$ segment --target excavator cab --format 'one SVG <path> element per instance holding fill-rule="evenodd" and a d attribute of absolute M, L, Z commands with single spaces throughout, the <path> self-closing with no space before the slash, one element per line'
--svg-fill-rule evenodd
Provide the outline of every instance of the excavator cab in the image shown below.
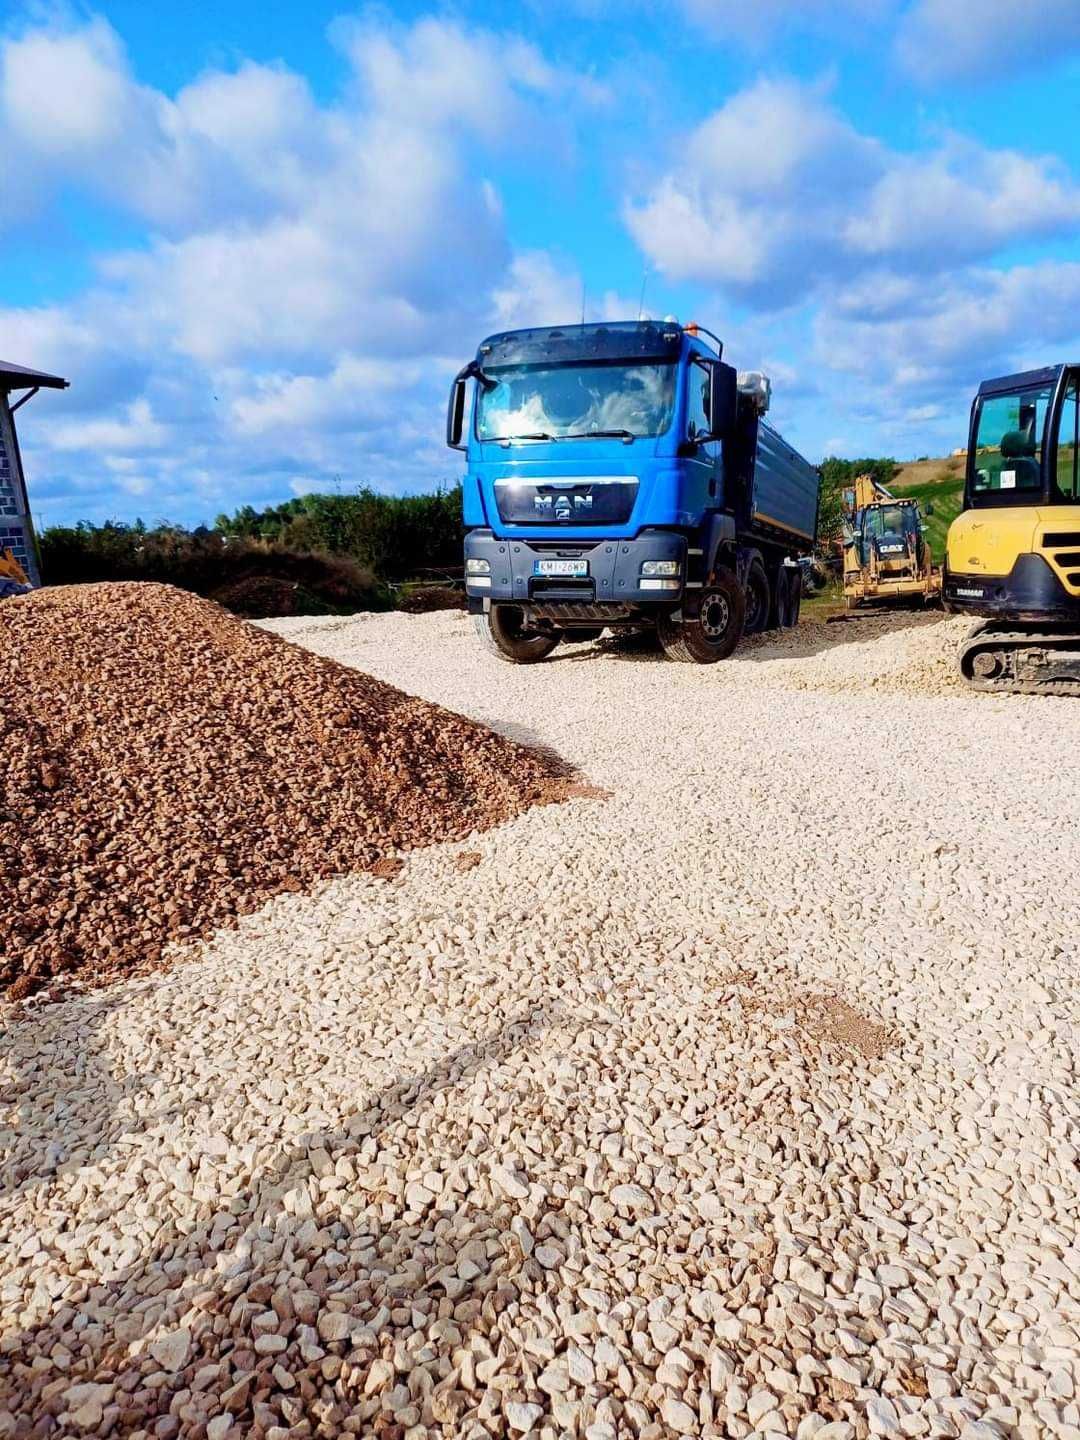
<path fill-rule="evenodd" d="M 983 381 L 972 404 L 963 509 L 949 530 L 943 588 L 945 608 L 992 622 L 977 627 L 961 645 L 960 668 L 968 683 L 981 689 L 1080 694 L 1080 490 L 1078 472 L 1080 429 L 1080 364 L 1062 364 Z"/>

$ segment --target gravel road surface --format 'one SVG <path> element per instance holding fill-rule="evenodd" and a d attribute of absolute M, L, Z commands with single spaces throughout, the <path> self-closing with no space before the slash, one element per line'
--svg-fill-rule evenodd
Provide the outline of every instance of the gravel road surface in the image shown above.
<path fill-rule="evenodd" d="M 562 649 L 540 667 L 509 668 L 480 650 L 463 615 L 273 622 L 279 634 L 526 741 L 550 746 L 611 795 L 532 810 L 485 834 L 411 853 L 396 879 L 356 875 L 275 899 L 157 975 L 7 1017 L 0 1141 L 0 1435 L 250 1436 L 515 1437 L 817 1436 L 821 1440 L 874 1436 L 1080 1437 L 1077 1017 L 1080 847 L 1076 701 L 965 696 L 951 677 L 951 652 L 964 625 L 932 616 L 816 626 L 744 646 L 730 662 L 703 670 L 601 647 Z"/>

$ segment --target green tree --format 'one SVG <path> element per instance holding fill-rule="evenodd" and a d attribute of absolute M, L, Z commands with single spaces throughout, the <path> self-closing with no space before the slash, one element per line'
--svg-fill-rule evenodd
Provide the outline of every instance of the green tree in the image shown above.
<path fill-rule="evenodd" d="M 859 475 L 870 474 L 879 483 L 887 487 L 896 475 L 899 467 L 894 459 L 881 457 L 850 460 L 829 456 L 819 466 L 822 479 L 819 505 L 818 544 L 824 547 L 840 536 L 847 513 L 844 491 Z"/>

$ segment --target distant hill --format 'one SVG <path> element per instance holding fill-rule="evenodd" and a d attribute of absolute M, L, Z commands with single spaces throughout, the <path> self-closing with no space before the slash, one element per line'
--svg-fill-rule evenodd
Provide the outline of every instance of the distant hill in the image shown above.
<path fill-rule="evenodd" d="M 935 562 L 940 563 L 945 553 L 945 541 L 949 526 L 961 509 L 966 459 L 963 455 L 901 463 L 889 486 L 895 493 L 913 497 L 919 501 Z M 927 516 L 925 512 L 928 502 L 934 506 L 934 515 Z"/>

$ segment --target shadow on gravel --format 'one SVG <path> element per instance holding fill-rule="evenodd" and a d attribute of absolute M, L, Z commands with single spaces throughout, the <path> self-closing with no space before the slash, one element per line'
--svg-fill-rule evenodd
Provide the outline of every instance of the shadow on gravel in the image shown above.
<path fill-rule="evenodd" d="M 458 1047 L 422 1073 L 398 1077 L 338 1128 L 301 1136 L 250 1185 L 184 1234 L 174 1221 L 163 1227 L 154 1247 L 117 1275 L 96 1282 L 73 1279 L 40 1326 L 0 1337 L 0 1433 L 35 1439 L 79 1430 L 123 1436 L 140 1430 L 162 1438 L 200 1434 L 215 1415 L 229 1414 L 233 1436 L 308 1423 L 299 1433 L 360 1433 L 398 1440 L 428 1405 L 438 1422 L 451 1424 L 476 1399 L 461 1390 L 452 1357 L 484 1317 L 487 1323 L 517 1295 L 504 1280 L 538 1263 L 523 1256 L 497 1278 L 489 1272 L 506 1225 L 460 1193 L 417 1211 L 391 1190 L 372 1193 L 370 1179 L 385 1131 L 561 1022 L 557 1011 L 533 1007 L 482 1040 Z M 428 1377 L 414 1394 L 398 1385 L 389 1414 L 380 1415 L 382 1390 L 398 1380 L 392 1369 L 369 1397 L 365 1392 L 372 1364 L 416 1325 L 427 1331 Z M 256 1351 L 254 1317 L 274 1310 L 271 1326 L 288 1337 L 287 1353 Z M 181 1329 L 183 1357 L 174 1365 L 159 1352 L 148 1366 L 147 1347 Z M 349 1201 L 361 1191 L 369 1212 L 349 1219 Z M 444 1157 L 444 1169 L 473 1163 L 469 1153 Z M 331 1219 L 316 1215 L 329 1195 L 336 1204 Z M 59 1419 L 84 1403 L 91 1408 L 79 1420 Z M 63 1397 L 75 1385 L 89 1386 L 68 1403 Z"/>
<path fill-rule="evenodd" d="M 612 632 L 593 642 L 563 649 L 559 646 L 545 663 L 579 663 L 605 658 L 648 663 L 657 662 L 666 663 L 666 658 L 653 631 L 643 631 L 627 634 Z"/>
<path fill-rule="evenodd" d="M 811 658 L 848 643 L 871 640 L 911 629 L 929 629 L 951 618 L 943 612 L 896 608 L 860 611 L 828 621 L 806 618 L 794 632 L 767 631 L 757 635 L 743 637 L 727 664 L 744 662 L 757 663 L 779 659 L 801 660 Z M 641 663 L 669 663 L 653 631 L 628 634 L 611 633 L 592 643 L 556 649 L 543 664 L 578 663 L 607 659 Z"/>
<path fill-rule="evenodd" d="M 0 1092 L 0 1101 L 12 1116 L 0 1129 L 0 1203 L 45 1185 L 83 1165 L 106 1161 L 123 1136 L 130 1136 L 172 1118 L 172 1110 L 150 1113 L 128 1123 L 120 1112 L 132 1104 L 148 1083 L 142 1075 L 117 1078 L 100 1033 L 109 1014 L 129 1001 L 106 994 L 84 994 L 71 1003 L 9 1012 L 3 1034 L 5 1063 L 12 1076 Z"/>

